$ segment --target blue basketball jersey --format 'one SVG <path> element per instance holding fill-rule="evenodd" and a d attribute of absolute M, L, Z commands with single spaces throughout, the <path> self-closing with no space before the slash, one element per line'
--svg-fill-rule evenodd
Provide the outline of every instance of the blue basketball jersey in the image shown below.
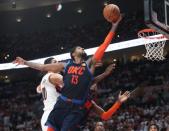
<path fill-rule="evenodd" d="M 65 71 L 63 77 L 64 82 L 64 86 L 62 90 L 62 95 L 67 97 L 71 99 L 76 99 L 83 100 L 87 97 L 89 90 L 91 84 L 93 79 L 93 75 L 92 75 L 88 66 L 86 63 L 87 62 L 80 63 L 82 64 L 77 64 L 70 60 L 67 65 L 66 64 Z"/>

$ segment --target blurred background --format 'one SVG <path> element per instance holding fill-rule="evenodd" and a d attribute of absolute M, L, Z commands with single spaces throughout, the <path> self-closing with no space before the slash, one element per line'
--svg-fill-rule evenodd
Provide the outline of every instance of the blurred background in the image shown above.
<path fill-rule="evenodd" d="M 144 13 L 143 0 L 99 0 L 41 0 L 0 0 L 0 63 L 7 63 L 13 61 L 17 55 L 29 60 L 51 56 L 69 52 L 71 48 L 77 45 L 84 47 L 85 49 L 95 47 L 101 44 L 105 37 L 111 26 L 103 17 L 102 11 L 105 5 L 112 3 L 117 4 L 124 15 L 124 17 L 118 28 L 116 36 L 112 43 L 130 40 L 138 38 L 137 32 L 147 27 L 144 23 Z M 161 131 L 167 131 L 169 127 L 169 106 L 168 102 L 169 98 L 169 57 L 168 52 L 169 48 L 167 44 L 166 44 L 164 53 L 166 58 L 164 61 L 158 62 L 147 61 L 142 55 L 146 52 L 144 46 L 126 49 L 107 53 L 104 58 L 102 67 L 97 68 L 95 75 L 101 74 L 104 70 L 113 59 L 117 59 L 117 66 L 110 76 L 98 84 L 99 88 L 97 95 L 96 93 L 95 101 L 106 110 L 117 100 L 117 96 L 120 90 L 124 91 L 137 89 L 130 99 L 125 103 L 109 121 L 103 122 L 106 131 L 147 131 L 148 124 L 155 123 L 159 126 Z M 40 131 L 40 121 L 43 110 L 42 96 L 36 93 L 36 87 L 39 83 L 44 73 L 27 68 L 22 68 L 24 69 L 2 70 L 0 72 L 0 131 Z M 84 125 L 82 130 L 86 131 L 90 131 L 94 130 L 96 122 L 101 121 L 94 113 L 90 113 L 87 121 Z"/>

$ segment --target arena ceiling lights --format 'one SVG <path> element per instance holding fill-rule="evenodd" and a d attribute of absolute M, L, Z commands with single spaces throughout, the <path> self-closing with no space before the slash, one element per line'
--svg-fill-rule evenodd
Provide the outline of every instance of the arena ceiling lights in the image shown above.
<path fill-rule="evenodd" d="M 37 7 L 48 6 L 57 4 L 64 3 L 72 2 L 81 1 L 79 0 L 0 0 L 0 11 L 12 11 L 21 10 L 33 8 Z"/>

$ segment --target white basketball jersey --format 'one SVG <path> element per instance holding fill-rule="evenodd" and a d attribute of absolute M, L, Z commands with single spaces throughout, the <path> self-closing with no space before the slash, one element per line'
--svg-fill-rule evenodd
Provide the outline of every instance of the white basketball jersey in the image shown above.
<path fill-rule="evenodd" d="M 59 91 L 58 93 L 55 87 L 55 84 L 54 86 L 51 82 L 50 84 L 49 77 L 52 73 L 47 73 L 42 79 L 41 83 L 42 97 L 43 95 L 44 109 L 43 108 L 44 112 L 46 110 L 52 110 L 57 100 L 58 96 L 60 96 L 60 95 Z M 59 74 L 57 74 L 59 78 L 61 78 L 63 77 Z"/>

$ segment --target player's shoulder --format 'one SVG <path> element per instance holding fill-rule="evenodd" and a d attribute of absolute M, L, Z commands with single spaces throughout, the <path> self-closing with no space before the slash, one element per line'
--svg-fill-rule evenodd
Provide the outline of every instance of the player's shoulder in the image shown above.
<path fill-rule="evenodd" d="M 44 75 L 42 79 L 43 80 L 44 79 L 48 79 L 51 74 L 54 74 L 52 73 L 48 73 Z"/>
<path fill-rule="evenodd" d="M 49 78 L 58 78 L 62 79 L 63 77 L 61 74 L 57 73 L 51 73 L 49 76 Z"/>
<path fill-rule="evenodd" d="M 41 84 L 44 84 L 48 82 L 49 81 L 49 77 L 54 73 L 48 73 L 44 75 L 41 81 Z"/>

